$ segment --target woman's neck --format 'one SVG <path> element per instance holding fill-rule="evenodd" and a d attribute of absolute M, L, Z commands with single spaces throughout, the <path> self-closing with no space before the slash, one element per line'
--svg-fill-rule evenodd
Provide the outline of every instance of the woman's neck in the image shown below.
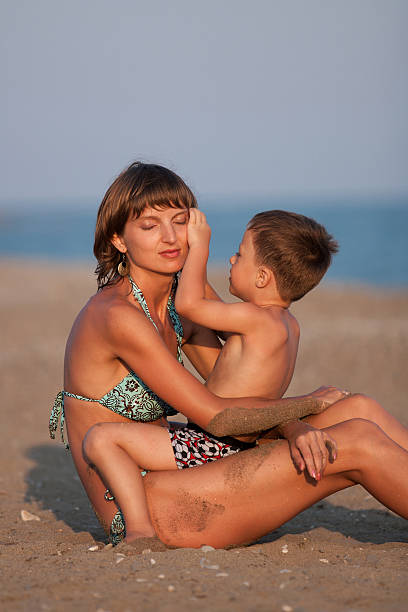
<path fill-rule="evenodd" d="M 174 281 L 174 275 L 166 275 L 139 268 L 132 267 L 130 271 L 130 275 L 132 279 L 141 290 L 151 313 L 155 312 L 160 319 L 164 321 L 167 315 L 167 305 Z M 128 282 L 127 276 L 124 281 Z"/>

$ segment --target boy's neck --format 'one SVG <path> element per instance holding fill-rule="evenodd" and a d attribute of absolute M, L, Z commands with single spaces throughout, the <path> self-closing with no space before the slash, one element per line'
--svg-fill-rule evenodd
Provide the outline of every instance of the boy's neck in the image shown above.
<path fill-rule="evenodd" d="M 255 305 L 262 308 L 278 307 L 286 310 L 290 308 L 291 302 L 283 300 L 280 295 L 276 292 L 272 291 L 265 292 L 263 288 L 262 290 L 256 290 L 253 295 L 250 296 L 250 301 Z"/>
<path fill-rule="evenodd" d="M 270 307 L 280 308 L 284 310 L 288 310 L 290 306 L 291 305 L 287 303 L 283 303 L 271 302 L 272 303 L 268 303 L 256 304 L 261 308 L 272 308 Z"/>
<path fill-rule="evenodd" d="M 285 310 L 289 309 L 290 305 L 290 302 L 285 302 L 279 298 L 280 299 L 273 300 L 259 301 L 253 302 L 259 307 L 264 308 L 268 308 L 273 307 L 280 308 Z"/>

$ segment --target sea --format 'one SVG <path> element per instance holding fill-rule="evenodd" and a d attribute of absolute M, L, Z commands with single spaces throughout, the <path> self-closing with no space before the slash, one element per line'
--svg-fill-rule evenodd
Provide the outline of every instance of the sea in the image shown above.
<path fill-rule="evenodd" d="M 310 201 L 297 199 L 279 201 L 272 198 L 254 198 L 208 197 L 200 200 L 200 207 L 206 214 L 212 229 L 210 264 L 224 266 L 227 275 L 229 257 L 236 251 L 247 223 L 256 212 L 277 208 L 301 213 L 311 217 L 323 224 L 339 243 L 340 249 L 326 275 L 328 281 L 408 289 L 408 195 L 407 198 L 367 200 Z M 82 204 L 62 202 L 50 204 L 20 202 L 0 207 L 0 257 L 27 258 L 69 262 L 89 261 L 90 265 L 94 265 L 92 250 L 97 204 L 86 203 Z"/>

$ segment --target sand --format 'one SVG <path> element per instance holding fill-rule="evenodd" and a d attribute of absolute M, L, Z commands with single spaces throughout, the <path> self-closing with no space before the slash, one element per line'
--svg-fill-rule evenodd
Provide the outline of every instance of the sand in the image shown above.
<path fill-rule="evenodd" d="M 1 578 L 0 609 L 7 611 L 111 611 L 175 611 L 187 606 L 197 610 L 311 611 L 406 610 L 408 571 L 408 523 L 390 512 L 359 487 L 333 495 L 251 546 L 224 551 L 182 549 L 137 553 L 127 548 L 106 547 L 106 539 L 90 507 L 67 452 L 59 442 L 49 440 L 47 426 L 49 410 L 55 394 L 61 387 L 64 344 L 74 317 L 95 287 L 91 266 L 0 260 L 0 264 L 1 320 L 1 398 L 0 547 Z M 383 292 L 371 288 L 327 285 L 314 291 L 294 308 L 301 325 L 301 348 L 290 394 L 300 394 L 326 383 L 373 395 L 408 426 L 406 365 L 408 358 L 408 292 Z M 34 514 L 39 520 L 22 521 L 21 510 Z M 222 288 L 222 274 L 212 274 L 218 288 Z"/>

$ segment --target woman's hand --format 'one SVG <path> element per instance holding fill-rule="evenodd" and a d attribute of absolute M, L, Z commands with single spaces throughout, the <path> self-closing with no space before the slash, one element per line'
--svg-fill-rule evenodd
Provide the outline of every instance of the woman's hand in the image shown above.
<path fill-rule="evenodd" d="M 203 212 L 195 208 L 191 208 L 189 212 L 189 219 L 187 231 L 188 241 L 189 247 L 204 247 L 208 248 L 211 235 L 211 229 L 207 222 L 206 218 Z"/>
<path fill-rule="evenodd" d="M 307 396 L 318 400 L 318 408 L 312 413 L 317 414 L 321 413 L 332 404 L 339 400 L 343 399 L 351 394 L 349 391 L 341 390 L 333 386 L 322 386 Z"/>
<path fill-rule="evenodd" d="M 318 482 L 321 478 L 328 460 L 332 462 L 337 458 L 337 445 L 334 439 L 324 431 L 317 429 L 302 421 L 294 421 L 283 425 L 279 429 L 281 434 L 288 440 L 291 456 L 296 468 L 301 472 L 306 469 L 310 476 Z"/>

